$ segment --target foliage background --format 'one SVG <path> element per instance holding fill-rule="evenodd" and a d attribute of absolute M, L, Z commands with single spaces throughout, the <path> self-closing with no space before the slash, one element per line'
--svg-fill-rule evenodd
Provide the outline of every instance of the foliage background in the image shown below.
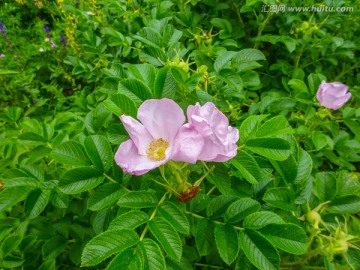
<path fill-rule="evenodd" d="M 114 269 L 175 269 L 360 269 L 359 234 L 360 185 L 359 180 L 360 145 L 359 104 L 359 6 L 353 1 L 287 1 L 288 6 L 305 6 L 354 7 L 353 12 L 261 12 L 263 5 L 278 5 L 283 3 L 272 1 L 196 1 L 110 1 L 56 1 L 6 0 L 1 3 L 0 19 L 5 27 L 1 32 L 0 79 L 1 83 L 0 146 L 0 269 L 9 269 Z M 183 108 L 196 103 L 214 102 L 240 131 L 239 155 L 228 163 L 197 164 L 180 173 L 189 174 L 188 182 L 193 183 L 210 170 L 197 197 L 187 203 L 180 203 L 165 186 L 158 169 L 140 177 L 126 175 L 114 164 L 113 157 L 118 145 L 129 137 L 117 117 L 122 114 L 136 116 L 136 110 L 145 99 L 171 97 Z M 321 80 L 340 81 L 348 85 L 353 97 L 341 110 L 333 111 L 320 107 L 314 97 Z M 43 30 L 44 23 L 50 27 L 50 36 Z M 66 44 L 61 42 L 60 35 L 65 36 Z"/>

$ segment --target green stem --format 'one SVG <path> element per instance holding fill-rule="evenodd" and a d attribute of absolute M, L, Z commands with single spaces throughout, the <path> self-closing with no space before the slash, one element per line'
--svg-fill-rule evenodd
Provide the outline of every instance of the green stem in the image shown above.
<path fill-rule="evenodd" d="M 170 192 L 166 192 L 162 197 L 158 203 L 156 207 L 150 216 L 149 221 L 151 221 L 155 216 L 157 212 L 158 207 L 163 203 L 166 197 L 166 195 Z M 144 238 L 146 234 L 148 229 L 148 225 L 146 225 L 140 237 L 140 241 L 142 241 Z"/>
<path fill-rule="evenodd" d="M 212 172 L 215 167 L 216 166 L 212 166 L 203 176 L 194 183 L 194 186 L 199 186 L 204 179 Z"/>
<path fill-rule="evenodd" d="M 263 31 L 265 27 L 268 23 L 271 17 L 272 13 L 270 11 L 268 14 L 267 12 L 267 17 L 265 19 L 261 24 L 258 30 L 258 32 L 257 37 L 261 37 Z M 254 47 L 254 49 L 258 49 L 259 43 L 260 42 L 256 41 Z"/>
<path fill-rule="evenodd" d="M 119 184 L 118 182 L 105 173 L 102 175 L 110 181 L 114 183 Z"/>
<path fill-rule="evenodd" d="M 192 216 L 196 218 L 202 219 L 206 218 L 206 217 L 193 213 L 189 211 L 185 210 L 184 213 Z M 244 228 L 232 225 L 234 229 L 240 231 L 244 230 Z M 226 225 L 227 223 L 222 222 L 213 220 L 214 223 L 217 224 L 222 225 Z"/>
<path fill-rule="evenodd" d="M 206 267 L 217 269 L 225 269 L 223 267 L 212 265 L 205 264 L 199 263 L 195 263 L 195 265 L 201 267 L 201 268 Z"/>

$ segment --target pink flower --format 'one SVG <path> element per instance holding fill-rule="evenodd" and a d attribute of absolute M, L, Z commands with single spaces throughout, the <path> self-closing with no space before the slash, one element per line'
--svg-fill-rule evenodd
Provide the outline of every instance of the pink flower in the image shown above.
<path fill-rule="evenodd" d="M 209 161 L 224 162 L 236 156 L 238 147 L 236 144 L 239 138 L 239 133 L 238 129 L 231 127 L 227 118 L 221 111 L 217 109 L 213 103 L 209 102 L 202 106 L 200 106 L 198 102 L 195 106 L 189 106 L 187 110 L 187 114 L 190 128 L 194 128 L 197 132 L 203 136 L 204 140 L 204 146 L 198 158 L 200 160 Z"/>
<path fill-rule="evenodd" d="M 196 131 L 189 127 L 183 125 L 185 121 L 185 117 L 181 108 L 173 101 L 169 99 L 153 100 L 146 100 L 138 109 L 137 117 L 142 123 L 131 117 L 123 115 L 120 118 L 131 138 L 121 144 L 115 155 L 115 162 L 127 173 L 137 175 L 145 174 L 149 171 L 166 163 L 170 160 L 181 161 L 191 163 L 196 163 L 199 154 L 203 148 L 204 140 Z"/>
<path fill-rule="evenodd" d="M 331 109 L 336 110 L 340 108 L 351 98 L 351 94 L 348 90 L 348 86 L 339 82 L 328 83 L 324 81 L 320 84 L 317 94 L 316 95 L 316 96 L 321 105 L 327 108 Z"/>

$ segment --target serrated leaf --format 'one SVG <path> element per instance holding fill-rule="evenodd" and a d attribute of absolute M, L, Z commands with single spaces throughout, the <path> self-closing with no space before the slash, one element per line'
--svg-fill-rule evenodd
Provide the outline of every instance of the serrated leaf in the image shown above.
<path fill-rule="evenodd" d="M 75 141 L 68 141 L 64 143 L 55 148 L 52 153 L 53 158 L 58 162 L 64 164 L 79 166 L 84 166 L 91 165 L 91 161 L 89 160 L 83 147 L 81 144 Z"/>
<path fill-rule="evenodd" d="M 250 62 L 253 61 L 266 60 L 266 59 L 263 53 L 260 51 L 256 49 L 243 49 L 237 53 L 233 58 L 233 62 L 236 63 Z"/>
<path fill-rule="evenodd" d="M 306 253 L 307 249 L 307 237 L 306 233 L 299 225 L 293 224 L 287 223 L 289 224 L 272 224 L 268 225 L 260 230 L 261 234 L 265 236 L 273 245 L 287 252 L 292 254 L 299 255 Z"/>
<path fill-rule="evenodd" d="M 81 168 L 76 168 L 68 171 L 62 176 L 59 184 L 59 188 L 63 193 L 68 194 L 75 194 L 83 192 L 94 188 L 103 182 L 104 178 L 101 172 L 94 168 L 88 167 L 79 167 Z"/>
<path fill-rule="evenodd" d="M 327 209 L 330 212 L 342 214 L 353 214 L 359 212 L 360 206 L 360 197 L 358 196 L 344 196 L 346 197 L 342 197 L 336 198 L 332 201 Z"/>
<path fill-rule="evenodd" d="M 162 43 L 162 38 L 160 34 L 154 29 L 149 27 L 145 27 L 138 31 L 138 33 L 133 37 L 139 40 L 145 44 L 158 49 L 161 49 Z"/>
<path fill-rule="evenodd" d="M 142 102 L 148 99 L 154 98 L 151 89 L 143 82 L 135 78 L 129 78 L 121 81 L 118 88 L 121 94 L 123 94 L 127 96 L 133 100 Z"/>
<path fill-rule="evenodd" d="M 256 267 L 260 269 L 273 270 L 278 270 L 280 267 L 280 257 L 277 251 L 271 243 L 265 238 L 258 233 L 250 230 L 244 231 L 239 231 L 239 242 L 242 249 L 246 256 Z"/>
<path fill-rule="evenodd" d="M 136 79 L 140 80 L 151 89 L 153 93 L 154 89 L 154 85 L 156 73 L 156 70 L 154 66 L 150 64 L 133 64 L 135 65 L 130 65 L 129 64 L 128 69 L 132 77 L 136 78 Z"/>
<path fill-rule="evenodd" d="M 272 118 L 268 120 L 263 124 L 261 125 L 256 133 L 257 138 L 258 137 L 272 137 L 277 135 L 288 134 L 292 134 L 293 130 L 285 117 L 280 115 Z"/>
<path fill-rule="evenodd" d="M 215 185 L 218 190 L 223 194 L 225 195 L 231 192 L 231 178 L 228 177 L 228 168 L 226 167 L 222 164 L 218 164 L 211 174 L 210 174 L 206 177 L 211 183 Z"/>
<path fill-rule="evenodd" d="M 144 270 L 165 269 L 166 269 L 165 264 L 165 259 L 163 254 L 159 246 L 154 240 L 147 238 L 143 239 L 139 244 L 139 245 L 143 259 L 143 264 Z"/>
<path fill-rule="evenodd" d="M 239 251 L 240 246 L 239 248 L 237 233 L 233 226 L 225 224 L 226 225 L 220 224 L 216 224 L 215 227 L 214 235 L 217 248 L 220 255 L 220 256 L 225 263 L 229 265 L 235 260 L 237 256 Z"/>
<path fill-rule="evenodd" d="M 190 233 L 189 232 L 190 227 L 189 222 L 187 218 L 184 214 L 177 206 L 172 203 L 168 202 L 163 202 L 165 203 L 162 203 L 158 210 L 162 217 L 171 224 L 174 228 L 176 230 L 181 233 L 186 234 Z"/>
<path fill-rule="evenodd" d="M 54 259 L 67 247 L 68 243 L 68 241 L 62 236 L 56 236 L 46 241 L 42 247 L 42 255 L 44 260 L 49 260 Z"/>
<path fill-rule="evenodd" d="M 224 218 L 226 222 L 232 223 L 236 223 L 248 216 L 248 215 L 257 211 L 261 208 L 261 206 L 259 202 L 250 198 L 241 198 L 231 204 L 226 211 L 225 214 Z"/>
<path fill-rule="evenodd" d="M 139 240 L 139 236 L 134 232 L 136 231 L 115 229 L 113 230 L 109 230 L 96 236 L 87 243 L 83 251 L 81 261 L 81 267 L 93 266 L 98 264 L 112 255 L 123 251 L 137 244 Z"/>
<path fill-rule="evenodd" d="M 249 183 L 254 184 L 258 184 L 258 181 L 260 181 L 262 177 L 261 173 L 260 168 L 253 156 L 252 156 L 245 152 L 241 150 L 237 152 L 237 156 L 230 161 L 241 174 Z"/>
<path fill-rule="evenodd" d="M 213 248 L 215 243 L 214 236 L 214 229 L 215 227 L 213 221 L 208 219 L 202 219 L 200 220 L 199 220 L 196 226 L 195 234 L 196 246 L 200 256 L 205 256 L 210 254 Z"/>
<path fill-rule="evenodd" d="M 247 216 L 244 220 L 243 224 L 244 228 L 249 229 L 256 230 L 264 227 L 270 224 L 279 223 L 284 223 L 283 219 L 279 216 L 273 212 L 267 211 L 260 211 L 251 214 Z"/>
<path fill-rule="evenodd" d="M 116 201 L 123 195 L 125 191 L 123 189 L 121 185 L 114 183 L 108 183 L 104 185 L 95 190 L 95 191 L 89 198 L 87 202 L 88 208 L 89 210 L 96 211 L 100 210 L 110 205 Z"/>
<path fill-rule="evenodd" d="M 207 206 L 207 211 L 206 209 L 207 216 L 212 218 L 214 219 L 224 215 L 225 212 L 229 205 L 235 201 L 236 201 L 237 197 L 233 196 L 225 195 L 219 195 L 221 196 L 217 196 L 211 200 L 211 201 Z"/>
<path fill-rule="evenodd" d="M 134 208 L 144 208 L 153 207 L 157 205 L 158 201 L 158 199 L 155 194 L 152 193 L 147 191 L 131 191 L 129 192 L 124 194 L 119 200 L 117 204 L 121 207 Z"/>
<path fill-rule="evenodd" d="M 236 53 L 237 52 L 230 51 L 226 51 L 222 53 L 221 53 L 216 59 L 214 63 L 214 68 L 216 72 L 218 72 L 229 62 L 230 62 L 233 57 Z"/>
<path fill-rule="evenodd" d="M 0 212 L 1 212 L 11 207 L 21 201 L 25 199 L 30 191 L 32 190 L 32 188 L 21 186 L 17 187 L 6 189 L 0 192 Z"/>
<path fill-rule="evenodd" d="M 294 194 L 292 194 L 290 190 L 286 188 L 278 187 L 280 188 L 272 188 L 267 190 L 264 195 L 263 200 L 270 205 L 284 210 L 290 211 L 294 211 L 297 209 L 296 208 L 293 202 L 294 197 L 293 199 Z"/>
<path fill-rule="evenodd" d="M 301 149 L 300 148 L 299 155 L 299 159 L 298 163 L 297 174 L 296 178 L 294 182 L 296 184 L 298 184 L 307 179 L 308 179 L 311 174 L 313 166 L 313 163 L 310 155 L 305 151 Z"/>
<path fill-rule="evenodd" d="M 120 270 L 118 269 L 125 270 L 136 270 L 143 269 L 142 266 L 141 260 L 139 254 L 135 253 L 134 253 L 133 249 L 128 249 L 123 252 L 114 257 L 114 258 L 108 265 L 106 269 L 107 270 Z"/>
<path fill-rule="evenodd" d="M 45 143 L 47 140 L 42 136 L 38 134 L 31 132 L 26 132 L 21 134 L 20 134 L 18 138 L 19 140 L 28 142 L 37 143 Z"/>
<path fill-rule="evenodd" d="M 6 188 L 11 188 L 25 186 L 29 188 L 36 188 L 40 184 L 39 181 L 29 177 L 19 177 L 17 178 L 13 178 L 9 180 L 11 181 L 5 181 Z"/>
<path fill-rule="evenodd" d="M 149 229 L 154 236 L 161 245 L 166 253 L 169 257 L 176 261 L 180 261 L 182 254 L 182 243 L 180 238 L 178 234 L 172 227 L 168 222 L 161 218 L 157 217 L 148 222 Z"/>
<path fill-rule="evenodd" d="M 122 94 L 116 93 L 114 94 L 113 94 L 104 101 L 103 104 L 107 110 L 108 109 L 111 112 L 118 116 L 125 114 L 134 117 L 136 117 L 137 112 L 137 108 L 135 102 L 127 96 Z"/>
<path fill-rule="evenodd" d="M 285 182 L 286 183 L 291 183 L 295 181 L 297 174 L 297 163 L 293 155 L 289 155 L 288 159 L 281 161 L 270 160 L 272 164 L 275 169 L 281 176 Z"/>
<path fill-rule="evenodd" d="M 246 142 L 246 145 L 249 150 L 267 158 L 280 161 L 285 160 L 289 157 L 291 153 L 290 146 L 289 142 L 283 139 L 277 138 L 258 138 L 254 139 L 251 139 Z"/>
<path fill-rule="evenodd" d="M 240 75 L 234 71 L 229 69 L 221 69 L 217 77 L 224 81 L 227 84 L 232 88 L 239 92 L 241 92 L 243 89 L 243 83 L 242 79 Z"/>
<path fill-rule="evenodd" d="M 155 97 L 158 98 L 173 98 L 175 95 L 176 91 L 178 87 L 178 83 L 175 79 L 171 71 L 173 69 L 170 67 L 164 67 L 160 69 L 159 68 L 155 81 Z"/>
<path fill-rule="evenodd" d="M 264 115 L 252 115 L 248 117 L 242 122 L 242 123 L 240 127 L 240 141 L 241 143 L 245 143 L 247 140 L 252 138 L 256 133 L 260 122 L 268 116 Z"/>
<path fill-rule="evenodd" d="M 315 179 L 315 184 L 318 198 L 323 202 L 333 200 L 336 194 L 336 183 L 337 181 L 334 174 L 330 172 L 320 172 L 316 174 Z"/>
<path fill-rule="evenodd" d="M 147 214 L 146 213 L 139 210 L 132 210 L 130 211 L 125 213 L 118 216 L 113 220 L 112 221 L 109 226 L 109 229 L 134 229 L 143 224 L 147 222 L 149 218 Z"/>
<path fill-rule="evenodd" d="M 85 138 L 84 142 L 85 150 L 88 156 L 93 163 L 99 170 L 108 171 L 111 167 L 113 164 L 113 154 L 110 143 L 109 142 L 106 137 L 99 135 L 93 135 Z"/>
<path fill-rule="evenodd" d="M 27 196 L 24 207 L 25 215 L 26 215 L 28 219 L 33 219 L 40 215 L 47 205 L 50 199 L 51 191 L 52 190 L 48 190 L 34 189 L 36 190 L 31 191 L 29 195 Z"/>
<path fill-rule="evenodd" d="M 21 266 L 21 265 L 26 261 L 19 257 L 12 256 L 8 255 L 10 256 L 7 256 L 2 259 L 1 266 L 2 267 L 10 269 L 14 269 Z"/>

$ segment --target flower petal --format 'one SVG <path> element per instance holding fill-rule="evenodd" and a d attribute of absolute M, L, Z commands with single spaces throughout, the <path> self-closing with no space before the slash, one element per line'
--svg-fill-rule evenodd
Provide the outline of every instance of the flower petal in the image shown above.
<path fill-rule="evenodd" d="M 142 123 L 152 136 L 155 140 L 161 138 L 166 140 L 172 143 L 174 140 L 180 128 L 185 121 L 185 117 L 182 109 L 172 100 L 164 98 L 159 100 L 152 99 L 146 101 L 139 107 L 137 117 Z"/>
<path fill-rule="evenodd" d="M 127 140 L 120 145 L 115 155 L 115 160 L 118 166 L 122 168 L 124 172 L 134 175 L 140 175 L 144 174 L 153 169 L 160 166 L 168 161 L 168 158 L 161 161 L 154 161 L 150 159 L 146 156 L 138 154 L 138 150 L 136 146 L 132 140 Z"/>
<path fill-rule="evenodd" d="M 153 138 L 143 125 L 133 118 L 132 117 L 123 115 L 120 118 L 131 139 L 136 146 L 140 155 L 146 155 L 146 152 L 149 145 Z"/>
<path fill-rule="evenodd" d="M 351 97 L 352 96 L 351 93 L 348 93 L 342 97 L 338 98 L 332 103 L 332 108 L 330 109 L 336 110 L 342 107 Z"/>
<path fill-rule="evenodd" d="M 193 129 L 189 127 L 189 124 L 185 124 L 180 130 L 175 139 L 174 144 L 174 152 L 172 159 L 176 161 L 191 163 L 196 163 L 199 155 L 202 150 L 204 144 L 204 140 L 202 136 L 198 132 Z"/>

